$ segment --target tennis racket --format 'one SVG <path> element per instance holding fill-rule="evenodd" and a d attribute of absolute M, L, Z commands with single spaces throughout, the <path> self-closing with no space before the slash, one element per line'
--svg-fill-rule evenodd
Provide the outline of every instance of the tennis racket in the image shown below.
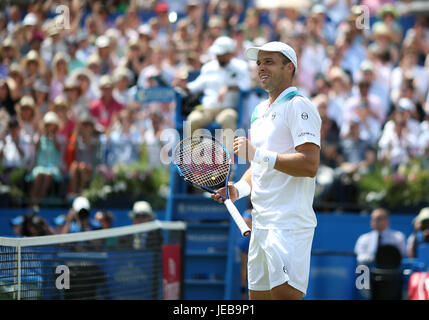
<path fill-rule="evenodd" d="M 250 230 L 236 207 L 230 199 L 229 192 L 228 183 L 231 171 L 231 160 L 230 155 L 225 146 L 213 137 L 209 136 L 192 136 L 179 142 L 173 153 L 173 162 L 180 176 L 187 182 L 196 187 L 216 195 L 216 191 L 213 188 L 225 183 L 226 197 L 221 196 L 226 207 L 243 236 L 249 236 Z"/>

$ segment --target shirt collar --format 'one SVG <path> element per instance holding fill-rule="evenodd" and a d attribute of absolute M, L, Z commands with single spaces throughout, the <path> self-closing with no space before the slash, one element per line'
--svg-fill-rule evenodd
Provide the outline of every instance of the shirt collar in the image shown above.
<path fill-rule="evenodd" d="M 297 91 L 297 88 L 295 87 L 289 87 L 283 91 L 276 99 L 272 104 L 273 105 L 277 103 L 285 96 L 290 93 L 294 91 Z"/>

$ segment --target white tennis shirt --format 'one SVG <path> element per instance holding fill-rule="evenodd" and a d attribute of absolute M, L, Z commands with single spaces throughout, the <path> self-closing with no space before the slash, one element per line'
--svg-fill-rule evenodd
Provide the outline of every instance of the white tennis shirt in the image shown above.
<path fill-rule="evenodd" d="M 317 223 L 315 214 L 312 206 L 315 190 L 315 178 L 291 176 L 275 169 L 270 169 L 252 161 L 251 165 L 252 175 L 252 186 L 251 199 L 254 209 L 253 222 L 255 227 L 265 229 L 298 229 L 315 227 Z M 250 132 L 250 141 L 254 146 L 279 153 L 296 153 L 295 147 L 306 143 L 314 143 L 320 147 L 320 141 L 321 119 L 317 109 L 306 97 L 298 96 L 288 99 L 298 91 L 295 87 L 290 87 L 281 93 L 270 107 L 268 100 L 262 102 L 255 107 L 252 117 Z"/>

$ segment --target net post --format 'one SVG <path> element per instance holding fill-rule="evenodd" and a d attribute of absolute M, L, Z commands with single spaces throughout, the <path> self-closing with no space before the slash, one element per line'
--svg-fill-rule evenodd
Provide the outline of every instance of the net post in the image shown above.
<path fill-rule="evenodd" d="M 17 242 L 17 246 L 16 248 L 18 257 L 17 258 L 17 264 L 18 262 L 17 271 L 17 287 L 18 285 L 17 292 L 17 300 L 20 300 L 21 298 L 21 246 L 19 241 Z"/>

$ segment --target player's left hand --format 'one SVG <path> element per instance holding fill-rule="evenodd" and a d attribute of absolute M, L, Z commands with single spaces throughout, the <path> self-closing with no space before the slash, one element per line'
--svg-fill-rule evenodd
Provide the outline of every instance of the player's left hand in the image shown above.
<path fill-rule="evenodd" d="M 241 158 L 245 159 L 249 161 L 252 161 L 255 155 L 256 149 L 256 147 L 251 144 L 249 140 L 245 137 L 238 137 L 234 139 L 233 149 L 235 154 Z"/>
<path fill-rule="evenodd" d="M 226 189 L 225 187 L 219 188 L 221 189 L 216 190 L 216 194 L 211 195 L 211 198 L 219 203 L 223 203 L 224 202 L 221 197 L 221 196 L 225 198 L 226 198 Z M 232 202 L 235 202 L 238 198 L 238 192 L 236 188 L 234 187 L 234 183 L 230 182 L 228 184 L 229 191 L 229 195 Z"/>

